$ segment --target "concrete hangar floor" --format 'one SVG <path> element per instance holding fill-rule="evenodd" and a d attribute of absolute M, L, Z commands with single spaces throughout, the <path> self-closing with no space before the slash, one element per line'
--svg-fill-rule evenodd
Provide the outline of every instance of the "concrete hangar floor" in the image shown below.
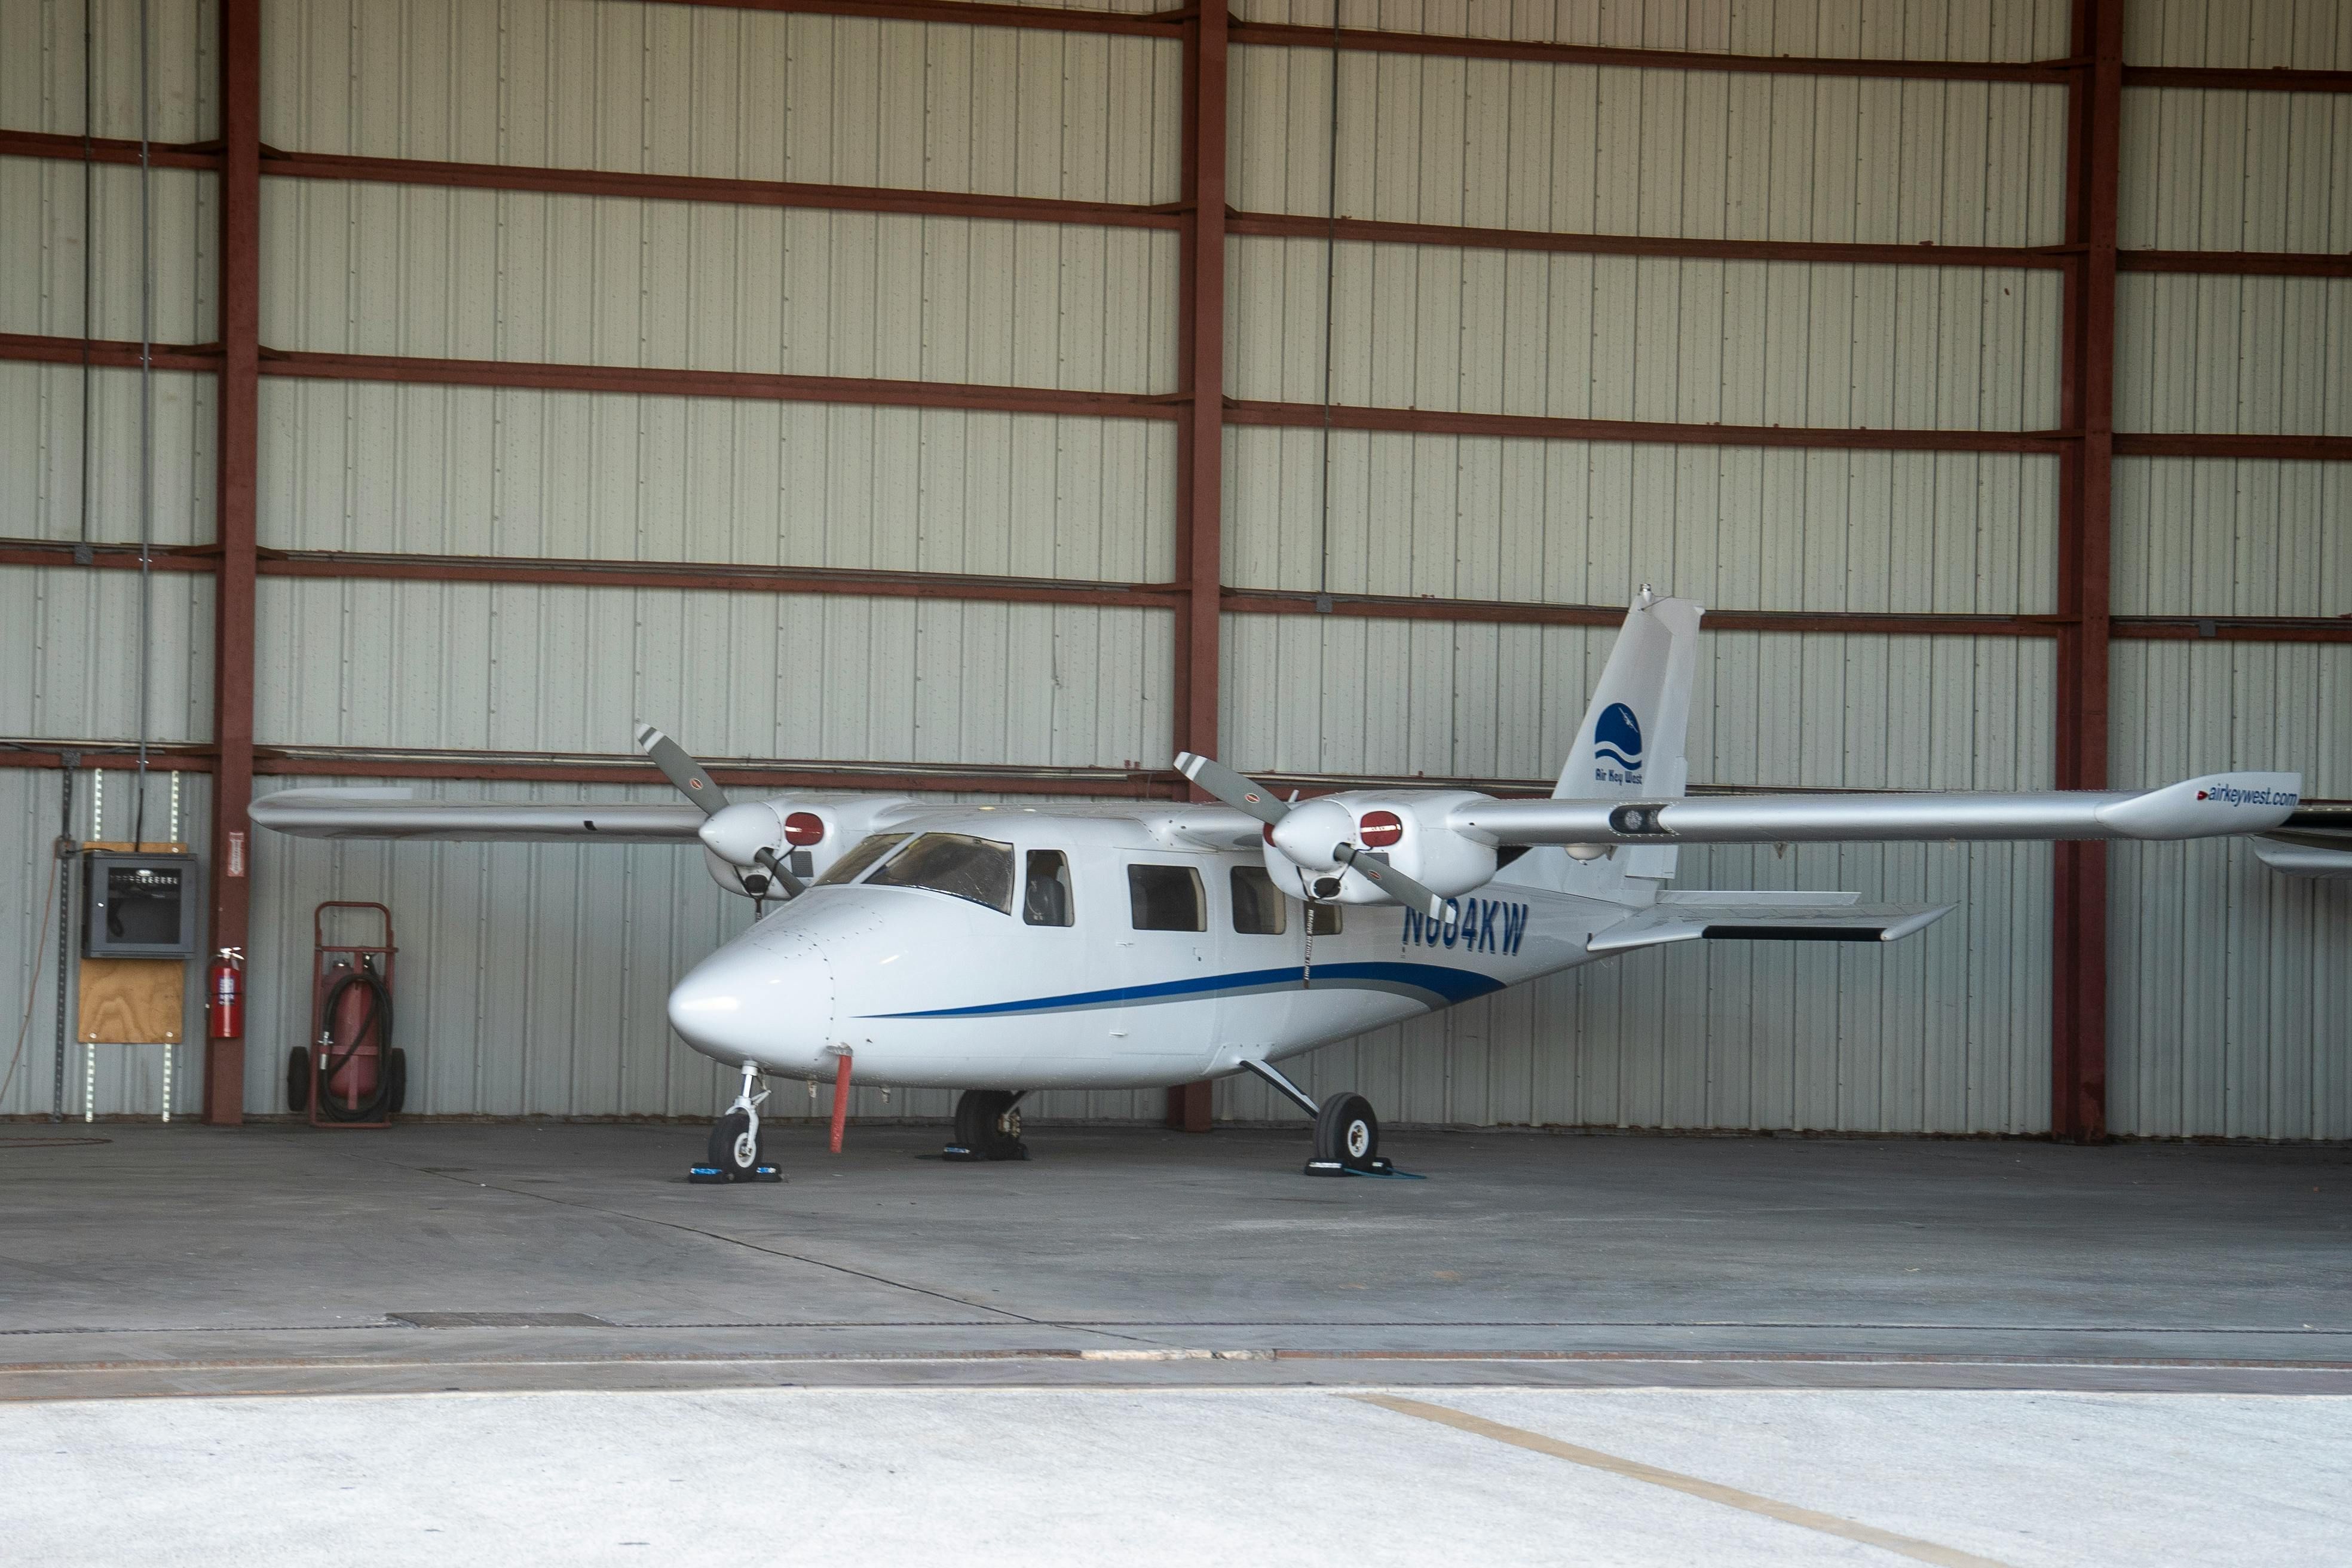
<path fill-rule="evenodd" d="M 1030 1163 L 947 1165 L 930 1128 L 858 1128 L 836 1158 L 815 1134 L 776 1137 L 783 1185 L 688 1186 L 700 1128 L 408 1124 L 383 1133 L 18 1124 L 0 1135 L 0 1536 L 22 1563 L 377 1563 L 957 1561 L 969 1563 L 1895 1562 L 2352 1562 L 2352 1150 L 1398 1132 L 1392 1153 L 1430 1180 L 1306 1180 L 1297 1132 L 1045 1130 Z"/>

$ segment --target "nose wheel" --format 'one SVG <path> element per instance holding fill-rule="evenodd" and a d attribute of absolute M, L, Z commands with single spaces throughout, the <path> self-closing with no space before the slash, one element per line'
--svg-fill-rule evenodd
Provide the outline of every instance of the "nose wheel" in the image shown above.
<path fill-rule="evenodd" d="M 966 1090 L 958 1100 L 955 1120 L 955 1140 L 945 1150 L 945 1158 L 958 1162 L 1018 1161 L 1029 1158 L 1027 1147 L 1022 1139 L 1022 1123 L 1017 1103 L 1026 1095 L 1011 1090 Z"/>
<path fill-rule="evenodd" d="M 756 1063 L 743 1063 L 741 1089 L 730 1108 L 714 1121 L 707 1142 L 705 1161 L 690 1168 L 688 1180 L 699 1184 L 764 1181 L 782 1182 L 780 1172 L 763 1160 L 759 1109 L 770 1092 L 764 1089 L 753 1094 L 753 1085 L 759 1077 Z"/>

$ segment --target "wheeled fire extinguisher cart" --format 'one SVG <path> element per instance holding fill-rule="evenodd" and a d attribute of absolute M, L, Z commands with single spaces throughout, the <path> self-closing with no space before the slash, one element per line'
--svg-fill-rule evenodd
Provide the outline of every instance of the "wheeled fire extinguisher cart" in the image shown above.
<path fill-rule="evenodd" d="M 325 1127 L 384 1127 L 404 1106 L 406 1073 L 404 1051 L 393 1045 L 392 978 L 396 950 L 390 910 L 381 903 L 330 900 L 315 909 L 310 1043 L 289 1052 L 287 1091 L 290 1110 L 308 1112 L 311 1124 Z M 329 942 L 325 928 L 329 910 L 373 911 L 381 920 L 380 943 Z"/>

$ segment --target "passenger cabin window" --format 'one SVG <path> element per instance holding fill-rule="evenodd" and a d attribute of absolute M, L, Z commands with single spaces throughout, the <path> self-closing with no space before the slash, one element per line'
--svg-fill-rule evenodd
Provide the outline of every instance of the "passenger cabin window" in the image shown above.
<path fill-rule="evenodd" d="M 934 890 L 978 903 L 1000 912 L 1011 913 L 1013 884 L 1013 849 L 1010 844 L 961 834 L 938 832 L 920 835 L 872 875 L 866 887 L 891 886 Z"/>
<path fill-rule="evenodd" d="M 1031 850 L 1026 853 L 1026 875 L 1023 908 L 1024 921 L 1032 926 L 1067 927 L 1074 923 L 1070 879 L 1066 855 L 1059 851 Z"/>
<path fill-rule="evenodd" d="M 814 880 L 815 886 L 840 885 L 853 881 L 893 848 L 905 842 L 908 835 L 902 833 L 887 833 L 868 836 Z"/>
<path fill-rule="evenodd" d="M 1281 935 L 1286 929 L 1286 901 L 1262 866 L 1234 867 L 1230 877 L 1233 928 L 1237 933 Z"/>
<path fill-rule="evenodd" d="M 1140 931 L 1202 931 L 1206 930 L 1203 887 L 1197 870 L 1188 866 L 1130 864 L 1128 868 L 1133 929 Z"/>

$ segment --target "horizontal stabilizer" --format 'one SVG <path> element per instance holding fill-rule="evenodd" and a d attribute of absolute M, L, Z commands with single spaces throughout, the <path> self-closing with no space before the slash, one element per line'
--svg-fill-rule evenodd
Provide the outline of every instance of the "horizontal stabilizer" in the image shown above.
<path fill-rule="evenodd" d="M 1915 933 L 1948 913 L 1954 906 L 1864 904 L 1856 893 L 1814 893 L 1707 891 L 1664 893 L 1657 904 L 1595 934 L 1587 950 L 1599 955 L 1691 940 L 1811 942 L 1892 942 Z"/>
<path fill-rule="evenodd" d="M 2282 874 L 2303 877 L 2352 879 L 2352 840 L 2336 847 L 2310 841 L 2317 836 L 2300 836 L 2293 842 L 2272 837 L 2258 837 L 2254 842 L 2255 853 L 2263 865 Z"/>
<path fill-rule="evenodd" d="M 691 805 L 643 805 L 625 803 L 520 804 L 412 800 L 404 790 L 354 788 L 289 790 L 257 799 L 250 807 L 250 817 L 258 825 L 289 836 L 327 839 L 411 839 L 430 841 L 672 843 L 694 840 L 706 815 Z"/>

